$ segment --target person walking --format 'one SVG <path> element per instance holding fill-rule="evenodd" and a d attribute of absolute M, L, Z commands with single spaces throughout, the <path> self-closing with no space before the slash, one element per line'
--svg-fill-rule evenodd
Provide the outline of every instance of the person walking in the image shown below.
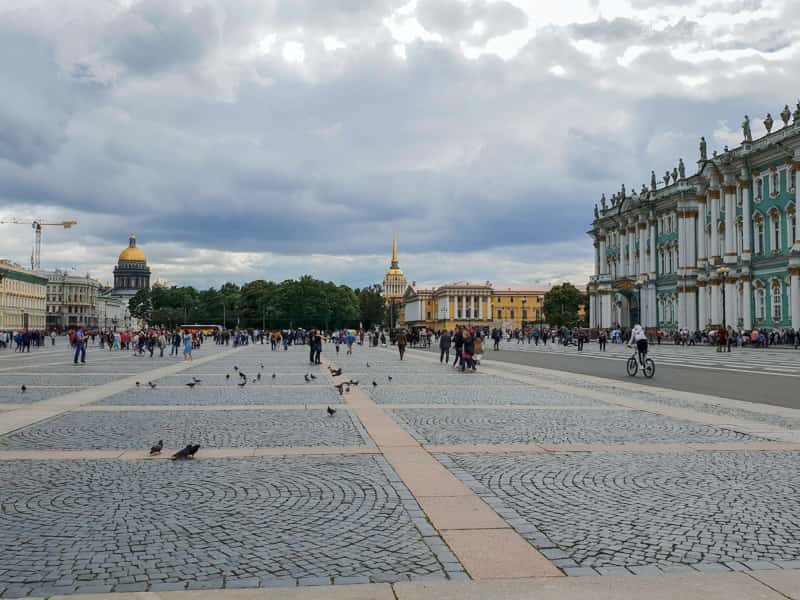
<path fill-rule="evenodd" d="M 439 339 L 440 357 L 440 364 L 449 364 L 449 357 L 451 342 L 451 337 L 449 332 L 445 330 L 442 334 Z"/>
<path fill-rule="evenodd" d="M 453 343 L 455 350 L 455 357 L 453 365 L 454 369 L 462 359 L 462 354 L 464 339 L 464 335 L 462 329 L 458 326 L 453 337 Z"/>
<path fill-rule="evenodd" d="M 600 351 L 605 352 L 606 350 L 606 346 L 608 337 L 607 330 L 601 329 L 599 333 L 598 338 L 599 347 Z"/>
<path fill-rule="evenodd" d="M 74 364 L 78 364 L 79 356 L 81 364 L 85 364 L 86 360 L 86 336 L 84 332 L 82 327 L 80 327 L 75 334 L 75 345 Z"/>
<path fill-rule="evenodd" d="M 407 343 L 407 339 L 405 331 L 401 330 L 396 337 L 396 342 L 399 352 L 401 362 L 402 361 L 405 353 Z"/>
<path fill-rule="evenodd" d="M 193 341 L 192 335 L 189 331 L 185 331 L 183 335 L 183 354 L 184 360 L 192 361 Z"/>

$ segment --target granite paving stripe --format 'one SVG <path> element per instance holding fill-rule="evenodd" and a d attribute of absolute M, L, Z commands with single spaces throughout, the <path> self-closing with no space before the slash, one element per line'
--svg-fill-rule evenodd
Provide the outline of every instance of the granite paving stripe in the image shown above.
<path fill-rule="evenodd" d="M 381 386 L 369 392 L 371 396 L 379 405 L 416 404 L 478 405 L 567 406 L 610 406 L 604 402 L 590 398 L 585 394 L 579 395 L 559 393 L 548 389 L 543 389 L 530 385 L 512 385 L 482 386 L 476 383 L 475 385 L 437 387 L 425 386 L 411 386 L 400 388 L 396 386 Z"/>
<path fill-rule="evenodd" d="M 0 451 L 0 461 L 23 460 L 105 460 L 119 459 L 124 460 L 167 460 L 179 448 L 164 448 L 159 455 L 151 456 L 147 450 L 78 450 L 74 451 L 58 450 Z M 194 460 L 204 460 L 224 458 L 242 458 L 268 456 L 284 456 L 347 455 L 381 454 L 377 447 L 287 447 L 265 448 L 205 448 L 195 456 Z"/>
<path fill-rule="evenodd" d="M 150 405 L 143 404 L 123 405 L 90 405 L 77 408 L 74 412 L 153 412 L 186 411 L 267 411 L 279 410 L 300 411 L 311 411 L 316 410 L 323 411 L 332 404 L 346 412 L 347 408 L 333 401 L 333 403 L 304 404 L 249 404 L 239 405 L 235 404 L 181 405 L 160 404 Z"/>

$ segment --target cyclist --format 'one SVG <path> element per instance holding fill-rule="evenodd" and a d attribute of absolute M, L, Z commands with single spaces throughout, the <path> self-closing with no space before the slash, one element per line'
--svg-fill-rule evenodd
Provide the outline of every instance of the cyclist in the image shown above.
<path fill-rule="evenodd" d="M 648 342 L 647 337 L 641 325 L 637 324 L 633 328 L 630 339 L 627 345 L 630 347 L 635 343 L 637 348 L 639 361 L 640 364 L 644 369 L 645 365 L 645 360 L 648 349 Z"/>

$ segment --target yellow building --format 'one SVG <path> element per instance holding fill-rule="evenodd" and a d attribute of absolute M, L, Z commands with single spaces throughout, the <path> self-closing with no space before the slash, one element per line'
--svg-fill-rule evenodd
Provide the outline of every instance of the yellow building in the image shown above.
<path fill-rule="evenodd" d="M 399 268 L 397 235 L 395 234 L 393 240 L 393 247 L 392 258 L 389 269 L 384 277 L 383 288 L 384 302 L 387 307 L 389 316 L 390 327 L 394 327 L 398 322 L 402 321 L 402 304 L 403 296 L 407 286 L 407 282 L 402 270 Z"/>
<path fill-rule="evenodd" d="M 407 289 L 403 297 L 402 324 L 408 328 L 426 328 L 435 330 L 452 329 L 457 326 L 475 326 L 508 329 L 519 329 L 524 323 L 533 324 L 543 319 L 543 301 L 546 290 L 520 287 L 494 286 L 488 282 L 481 284 L 463 282 L 426 288 L 419 288 L 414 281 Z"/>
<path fill-rule="evenodd" d="M 21 267 L 3 259 L 0 263 L 0 331 L 39 330 L 45 330 L 46 320 L 47 277 Z"/>

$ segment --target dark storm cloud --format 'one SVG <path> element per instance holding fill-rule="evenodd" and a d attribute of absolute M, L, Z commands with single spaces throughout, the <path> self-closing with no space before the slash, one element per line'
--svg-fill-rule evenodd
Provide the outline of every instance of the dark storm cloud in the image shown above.
<path fill-rule="evenodd" d="M 660 174 L 682 157 L 691 166 L 699 134 L 718 148 L 744 114 L 778 113 L 793 82 L 796 58 L 729 57 L 732 48 L 784 48 L 796 39 L 796 15 L 764 16 L 733 25 L 679 18 L 667 25 L 645 21 L 646 15 L 540 28 L 520 51 L 506 61 L 490 53 L 470 61 L 460 48 L 537 23 L 510 2 L 421 0 L 415 13 L 389 14 L 406 3 L 391 0 L 192 2 L 133 2 L 130 6 L 71 1 L 71 16 L 79 15 L 80 27 L 70 27 L 44 3 L 0 16 L 0 114 L 0 203 L 22 213 L 81 218 L 81 226 L 68 235 L 100 253 L 124 244 L 131 230 L 160 254 L 150 256 L 170 275 L 185 267 L 187 281 L 219 280 L 240 266 L 230 253 L 248 255 L 243 277 L 258 276 L 258 267 L 293 275 L 305 269 L 367 284 L 381 273 L 393 229 L 401 231 L 401 253 L 423 278 L 459 278 L 474 260 L 481 268 L 518 269 L 544 255 L 553 276 L 581 266 L 592 250 L 584 233 L 599 195 L 648 181 L 651 168 Z M 403 38 L 404 59 L 397 56 L 399 40 L 381 23 L 414 18 L 442 41 Z M 285 43 L 302 44 L 304 61 L 292 63 L 282 57 Z M 700 61 L 682 59 L 679 49 L 684 45 L 715 54 Z M 27 240 L 20 251 L 0 238 L 0 252 L 25 260 Z M 329 35 L 345 45 L 330 53 L 322 42 Z M 472 31 L 477 20 L 485 24 L 482 34 Z M 680 81 L 701 81 L 694 89 Z"/>

